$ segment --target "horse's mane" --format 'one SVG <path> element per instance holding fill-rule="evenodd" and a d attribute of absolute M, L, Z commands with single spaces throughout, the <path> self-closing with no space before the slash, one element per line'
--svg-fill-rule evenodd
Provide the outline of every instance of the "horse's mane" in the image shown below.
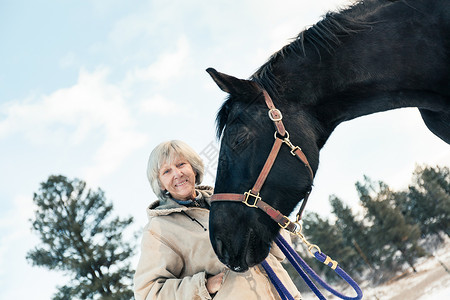
<path fill-rule="evenodd" d="M 309 45 L 316 50 L 319 59 L 321 59 L 321 50 L 331 54 L 342 43 L 342 39 L 348 36 L 371 28 L 374 23 L 373 21 L 368 21 L 367 17 L 371 15 L 379 9 L 389 4 L 400 0 L 361 0 L 348 7 L 335 12 L 329 12 L 317 23 L 311 26 L 307 29 L 299 33 L 297 37 L 293 38 L 293 41 L 271 56 L 268 61 L 259 68 L 249 79 L 255 81 L 267 90 L 271 94 L 275 96 L 279 84 L 273 74 L 273 66 L 275 62 L 289 55 L 295 55 L 299 57 L 306 57 L 307 53 L 304 45 Z"/>
<path fill-rule="evenodd" d="M 375 22 L 368 20 L 368 16 L 372 15 L 379 9 L 397 1 L 402 1 L 407 2 L 404 0 L 361 0 L 348 7 L 336 12 L 328 12 L 319 22 L 298 34 L 291 43 L 285 46 L 280 50 L 272 55 L 267 62 L 260 67 L 249 79 L 256 82 L 265 89 L 273 96 L 277 97 L 277 91 L 280 84 L 277 80 L 273 73 L 274 64 L 279 60 L 291 55 L 295 55 L 299 57 L 306 57 L 307 53 L 305 47 L 310 45 L 317 53 L 320 60 L 321 58 L 321 52 L 324 51 L 331 54 L 342 42 L 343 38 L 348 36 L 371 28 Z M 216 119 L 216 132 L 219 139 L 225 127 L 231 107 L 230 98 L 228 98 L 223 104 L 217 114 Z"/>

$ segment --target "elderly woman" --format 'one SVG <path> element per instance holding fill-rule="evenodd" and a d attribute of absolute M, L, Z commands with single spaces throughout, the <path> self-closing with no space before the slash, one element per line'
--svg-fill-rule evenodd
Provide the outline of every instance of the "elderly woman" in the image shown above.
<path fill-rule="evenodd" d="M 162 143 L 155 148 L 150 155 L 147 173 L 151 186 L 159 199 L 147 208 L 149 221 L 143 231 L 141 254 L 134 279 L 135 300 L 152 299 L 174 300 L 179 299 L 257 299 L 280 299 L 261 266 L 256 266 L 243 273 L 236 273 L 229 270 L 217 259 L 209 240 L 208 225 L 210 198 L 213 192 L 212 187 L 198 185 L 202 180 L 204 168 L 201 159 L 195 151 L 183 142 L 174 140 Z M 281 252 L 275 246 L 267 259 L 272 268 L 294 297 L 300 299 L 300 295 L 280 262 L 284 258 Z"/>

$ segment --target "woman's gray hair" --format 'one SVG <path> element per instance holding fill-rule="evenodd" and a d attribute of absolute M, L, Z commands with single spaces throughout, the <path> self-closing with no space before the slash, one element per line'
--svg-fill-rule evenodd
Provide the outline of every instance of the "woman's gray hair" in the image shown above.
<path fill-rule="evenodd" d="M 195 182 L 197 185 L 201 183 L 203 179 L 204 169 L 204 165 L 202 160 L 198 154 L 188 145 L 184 142 L 177 140 L 172 140 L 170 141 L 164 142 L 155 147 L 151 153 L 148 161 L 147 172 L 147 177 L 154 192 L 159 199 L 163 199 L 168 197 L 162 189 L 162 186 L 159 179 L 159 173 L 161 166 L 165 163 L 171 163 L 175 158 L 182 157 L 188 161 L 196 175 Z"/>

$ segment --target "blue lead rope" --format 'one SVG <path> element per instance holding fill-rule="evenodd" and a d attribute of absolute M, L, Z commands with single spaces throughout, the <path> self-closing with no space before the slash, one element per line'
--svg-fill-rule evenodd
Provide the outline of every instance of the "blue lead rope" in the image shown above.
<path fill-rule="evenodd" d="M 317 297 L 322 300 L 327 300 L 307 275 L 306 272 L 324 288 L 339 298 L 346 300 L 361 300 L 363 295 L 359 286 L 351 277 L 326 255 L 322 252 L 317 251 L 313 254 L 320 262 L 324 263 L 333 268 L 335 272 L 353 288 L 357 294 L 357 296 L 353 297 L 346 296 L 338 292 L 325 282 L 315 273 L 289 244 L 280 234 L 275 240 L 277 245 L 282 251 L 290 262 Z M 282 300 L 289 299 L 287 300 L 293 299 L 290 294 L 265 260 L 262 265 L 279 294 Z"/>
<path fill-rule="evenodd" d="M 266 260 L 264 260 L 261 264 L 264 269 L 268 275 L 272 283 L 275 287 L 282 300 L 295 300 L 277 276 Z"/>

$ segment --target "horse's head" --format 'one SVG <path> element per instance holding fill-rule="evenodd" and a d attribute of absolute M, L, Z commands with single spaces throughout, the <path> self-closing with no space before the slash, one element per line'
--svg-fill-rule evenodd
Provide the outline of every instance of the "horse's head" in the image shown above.
<path fill-rule="evenodd" d="M 215 188 L 215 194 L 224 193 L 244 194 L 254 186 L 274 143 L 274 124 L 268 115 L 268 108 L 264 100 L 262 88 L 255 81 L 243 80 L 220 73 L 213 69 L 206 70 L 222 90 L 229 93 L 229 97 L 222 107 L 217 116 L 218 134 L 222 136 Z M 261 210 L 247 206 L 242 202 L 214 201 L 211 206 L 210 221 L 210 237 L 214 250 L 221 261 L 235 271 L 245 271 L 250 267 L 261 262 L 267 257 L 273 240 L 279 232 L 280 226 Z M 289 214 L 310 189 L 311 177 L 309 170 L 291 154 L 291 148 L 282 145 L 273 165 L 260 191 L 261 199 L 285 215 Z M 293 143 L 303 148 L 314 169 L 317 165 L 319 151 L 316 145 L 312 126 L 306 122 L 306 114 L 293 106 L 274 99 L 275 104 L 283 114 L 283 121 Z"/>

